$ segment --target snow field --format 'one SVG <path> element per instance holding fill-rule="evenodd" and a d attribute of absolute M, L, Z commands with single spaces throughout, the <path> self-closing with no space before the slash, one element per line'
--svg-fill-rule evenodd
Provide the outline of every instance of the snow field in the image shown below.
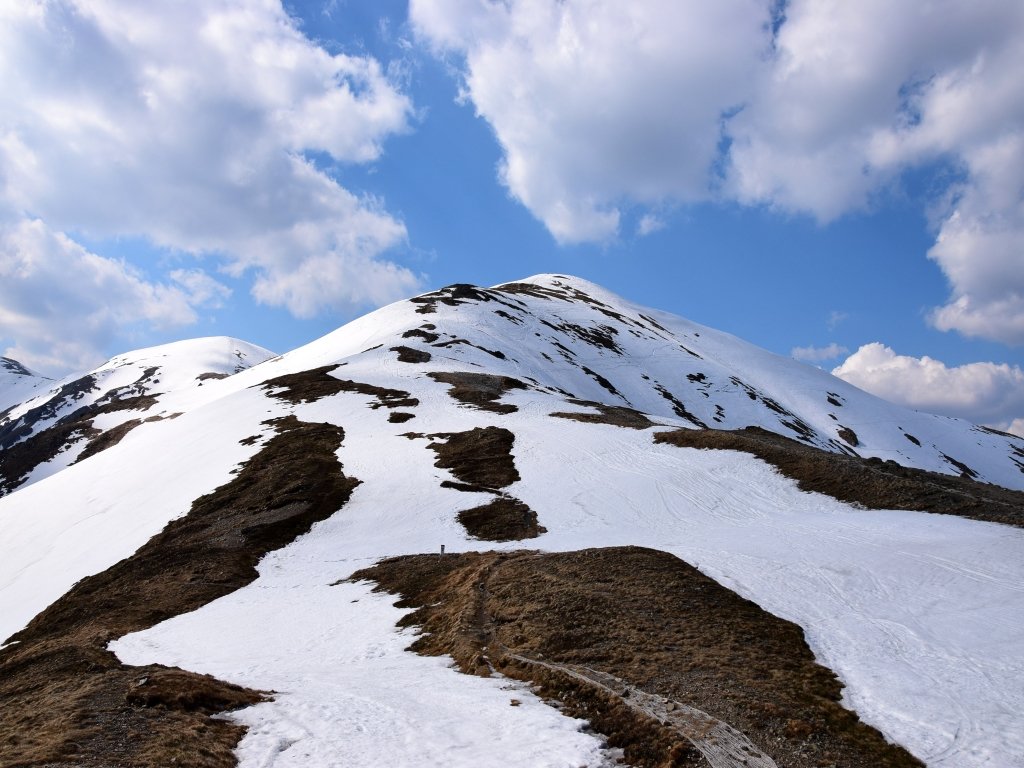
<path fill-rule="evenodd" d="M 126 663 L 171 663 L 255 688 L 281 691 L 278 701 L 236 716 L 255 726 L 239 747 L 244 766 L 363 765 L 365 759 L 345 745 L 382 738 L 374 754 L 394 765 L 434 764 L 437 754 L 473 754 L 466 733 L 489 745 L 509 713 L 490 726 L 465 732 L 448 731 L 444 701 L 478 697 L 467 710 L 490 717 L 479 681 L 438 666 L 425 694 L 397 707 L 388 683 L 390 655 L 375 656 L 375 649 L 405 647 L 410 637 L 394 628 L 398 610 L 381 620 L 378 605 L 358 595 L 343 614 L 334 604 L 343 589 L 329 584 L 384 556 L 432 551 L 527 547 L 554 551 L 633 544 L 670 551 L 771 612 L 801 624 L 818 658 L 846 683 L 846 703 L 866 720 L 933 766 L 1024 766 L 1024 653 L 1018 641 L 1024 626 L 1024 532 L 1002 526 L 922 513 L 860 510 L 816 494 L 803 493 L 768 465 L 746 454 L 654 446 L 651 432 L 555 419 L 547 414 L 565 405 L 553 397 L 518 391 L 505 397 L 521 411 L 505 416 L 449 406 L 445 385 L 416 381 L 417 418 L 400 426 L 386 423 L 386 409 L 370 410 L 362 396 L 343 394 L 295 409 L 300 419 L 342 422 L 347 434 L 339 454 L 347 473 L 363 481 L 345 508 L 295 543 L 264 558 L 259 581 L 202 609 L 116 642 L 113 647 Z M 533 507 L 549 533 L 536 540 L 499 545 L 468 540 L 455 518 L 458 511 L 486 501 L 486 496 L 439 488 L 448 473 L 435 467 L 425 439 L 409 439 L 400 433 L 459 431 L 485 425 L 506 426 L 516 434 L 515 459 L 523 479 L 505 490 Z M 407 742 L 398 726 L 359 731 L 380 718 L 431 723 L 432 741 Z M 544 753 L 556 761 L 578 749 L 578 733 L 551 725 Z M 500 765 L 537 765 L 537 758 L 501 741 Z M 402 664 L 436 663 L 407 655 Z M 327 690 L 336 691 L 345 705 L 336 707 Z M 595 750 L 586 765 L 605 759 Z"/>
<path fill-rule="evenodd" d="M 846 685 L 844 703 L 868 722 L 932 766 L 1024 766 L 1024 536 L 1024 530 L 952 517 L 911 512 L 859 510 L 821 495 L 805 493 L 762 461 L 745 454 L 648 445 L 650 433 L 635 433 L 613 427 L 592 427 L 606 436 L 586 435 L 587 425 L 574 425 L 552 442 L 539 419 L 524 419 L 516 440 L 543 446 L 543 450 L 517 449 L 517 463 L 524 480 L 508 489 L 535 509 L 549 533 L 536 541 L 542 549 L 569 550 L 592 546 L 638 544 L 671 552 L 771 612 L 801 625 L 819 662 L 835 671 Z"/>
<path fill-rule="evenodd" d="M 302 421 L 338 420 L 339 409 L 345 410 L 345 440 L 339 454 L 346 473 L 362 480 L 343 510 L 288 546 L 267 555 L 260 563 L 257 581 L 198 610 L 110 644 L 124 662 L 138 665 L 154 659 L 256 688 L 280 692 L 276 699 L 230 716 L 251 728 L 237 749 L 241 765 L 280 768 L 315 766 L 406 766 L 447 765 L 459 768 L 518 765 L 557 768 L 605 765 L 608 761 L 598 737 L 581 731 L 584 722 L 564 717 L 517 683 L 504 678 L 481 679 L 456 672 L 447 658 L 426 658 L 404 651 L 416 634 L 396 629 L 396 622 L 407 612 L 393 607 L 393 596 L 371 592 L 371 584 L 334 583 L 385 555 L 437 550 L 445 542 L 449 551 L 475 548 L 451 513 L 476 496 L 439 487 L 449 473 L 433 467 L 434 453 L 425 449 L 429 439 L 409 439 L 396 434 L 399 427 L 419 430 L 418 418 L 404 425 L 387 425 L 387 410 L 369 410 L 365 396 L 343 394 L 294 408 Z M 449 429 L 472 428 L 480 419 L 473 414 L 460 412 Z M 439 386 L 434 398 L 447 398 Z"/>
<path fill-rule="evenodd" d="M 242 446 L 240 440 L 269 429 L 252 418 L 254 413 L 263 419 L 284 411 L 278 402 L 267 399 L 263 393 L 252 389 L 218 405 L 214 418 L 217 428 L 210 430 L 211 415 L 200 409 L 177 418 L 146 425 L 128 434 L 120 444 L 60 473 L 0 499 L 0 529 L 3 533 L 3 547 L 0 559 L 0 638 L 1 643 L 83 578 L 101 572 L 137 550 L 172 520 L 188 513 L 194 499 L 231 480 L 231 471 L 258 451 L 260 445 Z"/>

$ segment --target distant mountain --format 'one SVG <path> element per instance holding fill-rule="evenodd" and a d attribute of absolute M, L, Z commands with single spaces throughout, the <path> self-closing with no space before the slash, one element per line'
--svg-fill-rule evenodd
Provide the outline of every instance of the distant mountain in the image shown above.
<path fill-rule="evenodd" d="M 1 392 L 11 394 L 8 405 L 0 416 L 0 495 L 48 476 L 113 444 L 141 423 L 175 417 L 173 406 L 177 398 L 211 380 L 222 379 L 275 356 L 267 350 L 230 337 L 213 337 L 178 342 L 119 355 L 91 371 L 54 382 L 35 375 L 15 361 L 3 357 L 3 366 L 10 375 L 0 383 L 9 382 Z"/>
<path fill-rule="evenodd" d="M 32 390 L 0 417 L 0 636 L 0 765 L 447 765 L 654 765 L 1024 766 L 1024 440 L 959 420 L 902 409 L 820 371 L 681 318 L 636 305 L 577 277 L 542 275 L 490 288 L 458 284 L 387 306 L 281 357 L 234 339 L 203 339 L 122 355 L 94 371 Z"/>
<path fill-rule="evenodd" d="M 47 385 L 51 381 L 30 370 L 17 361 L 6 357 L 0 357 L 0 414 L 4 413 L 8 408 L 29 398 L 36 390 Z"/>

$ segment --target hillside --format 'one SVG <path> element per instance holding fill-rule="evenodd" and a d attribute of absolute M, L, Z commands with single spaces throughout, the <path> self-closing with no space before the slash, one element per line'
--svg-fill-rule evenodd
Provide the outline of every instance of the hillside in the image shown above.
<path fill-rule="evenodd" d="M 1024 753 L 1024 440 L 956 420 L 907 410 L 869 395 L 815 368 L 776 356 L 719 331 L 636 305 L 577 278 L 546 275 L 488 289 L 460 284 L 383 308 L 280 357 L 237 340 L 199 340 L 120 356 L 88 374 L 55 383 L 0 416 L 0 468 L 8 495 L 0 499 L 0 638 L 11 638 L 0 654 L 0 765 L 254 765 L 606 765 L 739 765 L 843 765 L 1021 766 Z"/>
<path fill-rule="evenodd" d="M 188 393 L 209 381 L 224 378 L 274 356 L 272 352 L 236 339 L 213 337 L 179 342 L 118 355 L 90 372 L 72 375 L 56 382 L 34 375 L 17 362 L 3 358 L 4 367 L 20 379 L 1 391 L 15 393 L 0 416 L 0 495 L 42 479 L 119 441 L 125 434 L 144 423 L 176 417 L 175 401 L 191 402 Z"/>
<path fill-rule="evenodd" d="M 51 381 L 27 368 L 17 361 L 6 357 L 0 357 L 0 413 L 5 412 L 10 407 L 30 398 L 36 390 L 47 385 Z"/>

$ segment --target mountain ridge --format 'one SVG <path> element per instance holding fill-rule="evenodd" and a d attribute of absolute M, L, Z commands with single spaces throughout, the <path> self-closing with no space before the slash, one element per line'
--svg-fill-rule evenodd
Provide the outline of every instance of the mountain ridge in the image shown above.
<path fill-rule="evenodd" d="M 400 348 L 450 370 L 453 346 L 488 352 L 489 348 L 514 349 L 529 340 L 505 327 L 533 321 L 535 337 L 544 348 L 524 361 L 488 356 L 485 367 L 496 374 L 522 377 L 578 399 L 625 407 L 659 417 L 680 418 L 692 426 L 736 430 L 755 425 L 830 451 L 891 460 L 906 466 L 969 477 L 1014 488 L 1024 488 L 1024 439 L 959 419 L 913 411 L 877 398 L 815 367 L 770 353 L 730 335 L 667 313 L 635 305 L 583 279 L 544 274 L 487 289 L 461 284 L 417 296 L 371 313 L 281 357 L 312 367 L 339 362 L 400 333 Z M 275 357 L 271 352 L 236 339 L 214 337 L 184 341 L 119 355 L 89 373 L 73 377 L 77 382 L 90 375 L 162 358 L 193 345 L 202 349 L 217 340 L 247 348 L 262 361 Z M 487 308 L 499 320 L 484 327 L 465 326 L 456 313 L 446 319 L 449 328 L 440 335 L 424 327 L 411 327 L 398 309 L 414 306 L 426 327 L 437 305 L 454 308 L 471 303 Z M 190 384 L 195 376 L 227 374 L 228 366 L 195 361 L 196 373 L 171 390 Z M 18 410 L 39 401 L 15 403 L 0 418 L 0 431 L 18 415 Z M 638 368 L 643 381 L 622 372 L 628 366 Z M 121 385 L 139 388 L 137 380 Z M 527 307 L 519 297 L 535 300 Z"/>
<path fill-rule="evenodd" d="M 175 396 L 240 371 L 274 356 L 267 350 L 231 337 L 204 337 L 150 347 L 116 355 L 90 371 L 71 374 L 59 380 L 34 382 L 29 397 L 9 405 L 0 416 L 0 494 L 11 492 L 26 483 L 36 482 L 119 441 L 128 432 L 144 423 L 173 417 Z M 37 376 L 12 360 L 25 376 Z M 38 391 L 48 383 L 47 391 Z"/>
<path fill-rule="evenodd" d="M 836 765 L 868 764 L 832 720 L 859 719 L 931 766 L 1010 764 L 1022 753 L 1024 666 L 1015 634 L 1024 622 L 1024 508 L 1020 494 L 964 478 L 952 458 L 985 479 L 1021 475 L 1011 458 L 1019 440 L 883 403 L 827 376 L 682 319 L 638 307 L 587 283 L 562 276 L 538 276 L 492 288 L 455 285 L 382 308 L 316 341 L 243 370 L 163 392 L 123 439 L 0 499 L 7 538 L 0 545 L 0 635 L 21 640 L 0 650 L 0 668 L 32 670 L 56 641 L 75 653 L 78 634 L 60 634 L 47 616 L 88 616 L 89 654 L 103 652 L 112 687 L 100 697 L 113 723 L 125 699 L 173 712 L 192 677 L 163 677 L 151 696 L 131 676 L 132 665 L 163 664 L 275 696 L 229 716 L 249 731 L 197 765 L 353 765 L 437 763 L 499 765 L 550 762 L 597 765 L 612 759 L 608 742 L 588 734 L 521 687 L 510 716 L 508 679 L 459 677 L 444 661 L 408 654 L 410 615 L 355 574 L 395 556 L 453 568 L 453 579 L 499 589 L 469 554 L 482 548 L 509 553 L 525 579 L 548 579 L 532 564 L 551 563 L 560 583 L 556 604 L 590 610 L 587 628 L 539 623 L 529 588 L 483 603 L 491 619 L 466 627 L 486 634 L 494 621 L 509 623 L 501 641 L 521 658 L 542 650 L 547 663 L 585 663 L 665 699 L 686 701 L 680 680 L 665 682 L 602 633 L 592 576 L 567 578 L 566 564 L 609 562 L 660 562 L 680 580 L 707 579 L 803 631 L 804 651 L 839 678 L 844 709 L 763 710 L 721 676 L 713 689 L 733 703 L 716 711 L 714 694 L 703 705 L 726 723 L 740 715 L 753 743 L 780 764 L 817 765 L 836 749 Z M 257 564 L 254 580 L 183 614 L 168 606 L 151 621 L 116 627 L 76 597 L 146 552 L 165 558 L 161 535 L 190 530 L 190 558 L 176 559 L 181 584 L 199 583 L 224 549 L 255 545 L 264 526 L 281 524 L 291 533 Z M 255 477 L 295 429 L 336 435 L 333 451 L 352 495 L 320 522 L 287 528 L 318 502 L 315 482 L 325 471 L 299 463 L 238 510 L 239 522 L 216 532 L 195 510 Z M 648 725 L 605 736 L 638 758 L 695 764 L 673 735 L 652 736 Z M 810 454 L 824 462 L 816 477 L 850 471 L 848 486 L 880 494 L 865 500 L 787 478 Z M 695 634 L 686 643 L 665 638 L 663 664 L 687 666 L 710 651 Z M 623 615 L 645 624 L 643 586 L 614 582 Z M 502 658 L 485 646 L 441 648 L 476 671 Z M 128 387 L 147 371 L 141 360 L 111 404 L 158 396 Z M 619 703 L 602 695 L 576 704 L 611 708 L 607 727 L 617 728 Z M 894 509 L 900 493 L 943 515 Z M 729 643 L 748 643 L 753 619 L 732 625 Z M 944 473 L 933 476 L 886 461 L 893 456 Z M 35 433 L 44 435 L 74 410 L 67 406 Z M 465 590 L 452 606 L 457 619 L 476 591 Z M 122 415 L 86 414 L 103 429 Z M 164 758 L 183 746 L 165 731 Z M 615 667 L 600 668 L 603 652 L 614 652 Z M 718 604 L 748 611 L 724 593 Z M 96 604 L 125 598 L 99 591 Z M 533 558 L 523 547 L 560 557 Z M 552 696 L 571 691 L 563 679 Z"/>

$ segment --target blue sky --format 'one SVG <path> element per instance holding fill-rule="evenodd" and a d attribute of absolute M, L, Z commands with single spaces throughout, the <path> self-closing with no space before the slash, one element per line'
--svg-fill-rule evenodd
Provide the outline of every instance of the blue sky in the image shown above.
<path fill-rule="evenodd" d="M 665 309 L 829 369 L 889 399 L 1012 429 L 1024 428 L 1024 120 L 1024 12 L 1016 2 L 856 3 L 836 9 L 818 0 L 738 0 L 717 4 L 671 0 L 510 0 L 394 0 L 153 2 L 68 1 L 0 8 L 0 77 L 13 85 L 0 101 L 0 351 L 48 373 L 86 367 L 123 350 L 190 336 L 228 334 L 281 351 L 300 345 L 385 302 L 453 282 L 493 284 L 541 272 L 575 273 L 643 304 Z"/>

